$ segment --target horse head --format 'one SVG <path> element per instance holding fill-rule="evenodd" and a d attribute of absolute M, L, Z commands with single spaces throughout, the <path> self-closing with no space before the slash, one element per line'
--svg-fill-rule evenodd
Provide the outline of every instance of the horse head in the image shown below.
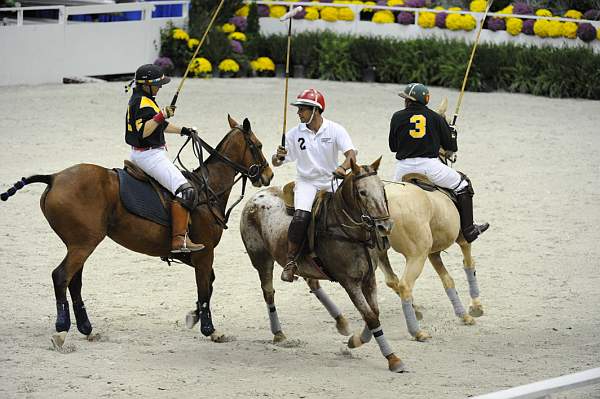
<path fill-rule="evenodd" d="M 347 199 L 347 203 L 353 204 L 355 209 L 359 210 L 361 221 L 372 228 L 376 228 L 378 233 L 384 236 L 390 235 L 393 223 L 389 215 L 388 205 L 383 183 L 377 174 L 381 159 L 381 156 L 370 165 L 359 165 L 351 160 L 351 172 L 344 178 L 343 189 L 343 194 Z"/>
<path fill-rule="evenodd" d="M 243 167 L 254 187 L 268 186 L 274 175 L 262 151 L 262 144 L 253 132 L 249 121 L 246 117 L 241 126 L 230 116 L 228 115 L 229 124 L 232 130 L 226 137 L 228 138 L 219 149 L 227 158 Z"/>

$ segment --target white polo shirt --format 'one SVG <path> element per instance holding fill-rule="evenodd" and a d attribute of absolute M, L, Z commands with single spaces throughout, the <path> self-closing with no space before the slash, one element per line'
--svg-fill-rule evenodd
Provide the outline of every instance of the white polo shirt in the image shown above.
<path fill-rule="evenodd" d="M 331 181 L 333 171 L 338 167 L 340 163 L 338 159 L 339 153 L 344 153 L 350 150 L 356 150 L 346 129 L 340 125 L 323 117 L 323 122 L 318 132 L 314 133 L 303 122 L 286 133 L 286 148 L 288 152 L 284 162 L 296 161 L 297 176 L 302 179 L 312 181 L 316 183 L 325 184 Z"/>

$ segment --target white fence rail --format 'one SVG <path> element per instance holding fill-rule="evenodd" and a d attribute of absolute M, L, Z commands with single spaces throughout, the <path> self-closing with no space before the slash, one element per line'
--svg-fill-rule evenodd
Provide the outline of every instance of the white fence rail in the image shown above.
<path fill-rule="evenodd" d="M 581 372 L 541 381 L 504 390 L 471 398 L 472 399 L 532 399 L 543 398 L 550 399 L 551 395 L 562 391 L 569 390 L 588 385 L 600 383 L 600 368 L 596 368 Z M 599 388 L 597 392 L 600 392 L 600 386 Z"/>
<path fill-rule="evenodd" d="M 181 26 L 187 22 L 189 0 L 177 0 L 155 3 L 132 3 L 78 6 L 55 6 L 0 8 L 0 11 L 13 13 L 15 17 L 5 25 L 0 25 L 0 57 L 3 61 L 0 70 L 0 86 L 6 85 L 52 83 L 61 83 L 64 77 L 102 75 L 132 73 L 140 64 L 153 62 L 159 54 L 160 46 L 160 31 L 170 20 L 174 25 Z M 126 12 L 141 12 L 141 19 L 115 22 L 85 22 L 69 20 L 69 16 L 97 14 L 112 14 Z M 152 17 L 152 12 L 157 6 L 182 5 L 182 15 L 178 17 Z M 25 12 L 38 10 L 58 10 L 58 19 L 26 19 Z"/>
<path fill-rule="evenodd" d="M 438 10 L 422 8 L 398 7 L 346 4 L 297 2 L 291 4 L 285 1 L 267 1 L 257 0 L 256 4 L 271 5 L 295 6 L 344 7 L 352 9 L 355 16 L 354 21 L 342 21 L 328 22 L 320 19 L 312 21 L 302 19 L 294 20 L 292 24 L 293 33 L 321 31 L 327 30 L 342 34 L 386 37 L 404 40 L 422 38 L 455 39 L 462 40 L 468 43 L 474 41 L 475 36 L 474 32 L 478 29 L 484 14 L 476 12 L 464 11 L 451 11 L 451 13 L 467 14 L 475 17 L 476 25 L 474 30 L 470 32 L 436 28 L 425 29 L 416 24 L 420 13 L 427 12 L 435 13 L 450 12 L 446 10 Z M 505 31 L 493 31 L 485 29 L 481 32 L 480 42 L 494 44 L 512 43 L 521 45 L 541 47 L 545 46 L 562 47 L 586 47 L 592 49 L 595 53 L 600 53 L 600 39 L 587 44 L 579 39 L 557 38 L 543 38 L 521 34 L 517 36 L 512 36 Z M 374 10 L 407 11 L 415 13 L 415 25 L 402 25 L 398 23 L 391 23 L 381 24 L 368 21 L 361 21 L 359 17 L 360 11 L 365 8 Z M 266 35 L 275 34 L 287 34 L 287 23 L 280 22 L 277 18 L 262 17 L 260 21 L 260 32 Z M 540 17 L 532 15 L 514 15 L 522 19 L 537 19 L 556 20 L 564 22 L 583 22 L 575 19 L 554 17 Z M 600 30 L 600 21 L 584 21 L 590 23 Z M 507 17 L 507 14 L 489 13 L 488 16 Z"/>

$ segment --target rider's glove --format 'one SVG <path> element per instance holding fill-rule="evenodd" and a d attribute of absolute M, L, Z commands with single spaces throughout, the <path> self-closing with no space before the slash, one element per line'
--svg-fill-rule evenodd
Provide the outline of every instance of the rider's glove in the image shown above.
<path fill-rule="evenodd" d="M 166 119 L 170 118 L 170 117 L 174 116 L 176 106 L 172 105 L 168 105 L 170 106 L 166 106 L 162 111 L 165 118 Z"/>
<path fill-rule="evenodd" d="M 187 137 L 191 136 L 192 133 L 197 133 L 196 129 L 192 127 L 190 128 L 186 127 L 182 127 L 181 130 L 180 135 L 183 136 L 187 136 Z"/>

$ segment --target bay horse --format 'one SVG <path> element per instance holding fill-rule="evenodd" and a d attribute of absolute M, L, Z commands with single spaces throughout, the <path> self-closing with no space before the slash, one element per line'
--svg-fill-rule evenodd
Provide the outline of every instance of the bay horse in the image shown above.
<path fill-rule="evenodd" d="M 364 320 L 366 324 L 361 334 L 352 335 L 347 344 L 352 349 L 369 341 L 374 336 L 383 355 L 387 358 L 389 371 L 401 372 L 405 369 L 402 361 L 395 354 L 387 342 L 380 324 L 376 290 L 375 270 L 378 262 L 378 245 L 373 242 L 390 233 L 391 226 L 383 184 L 376 174 L 381 158 L 368 166 L 360 166 L 352 162 L 351 172 L 346 175 L 324 210 L 327 228 L 322 231 L 317 230 L 315 253 L 322 260 L 327 275 L 342 285 Z M 241 236 L 253 266 L 258 272 L 264 299 L 267 305 L 271 329 L 275 342 L 286 340 L 281 328 L 275 305 L 273 282 L 273 269 L 275 261 L 282 266 L 286 264 L 287 232 L 292 217 L 287 214 L 281 187 L 273 187 L 256 193 L 245 203 L 240 222 Z M 338 332 L 347 335 L 347 322 L 319 285 L 319 276 L 306 267 L 306 257 L 300 257 L 298 275 L 304 277 L 311 290 L 324 305 L 337 322 Z"/>
<path fill-rule="evenodd" d="M 48 185 L 40 200 L 41 209 L 49 224 L 68 248 L 64 260 L 51 272 L 57 305 L 56 334 L 51 338 L 55 347 L 61 348 L 71 325 L 66 289 L 69 288 L 78 330 L 89 338 L 92 328 L 81 295 L 83 266 L 85 262 L 106 235 L 119 244 L 133 251 L 155 257 L 170 257 L 170 228 L 132 214 L 122 204 L 119 192 L 119 180 L 116 171 L 91 164 L 79 164 L 50 175 L 35 175 L 23 179 L 1 196 L 1 200 L 6 200 L 24 185 L 32 183 L 44 183 Z M 215 276 L 213 271 L 214 249 L 219 243 L 226 222 L 226 205 L 237 174 L 249 179 L 255 187 L 268 186 L 273 177 L 273 173 L 262 152 L 262 145 L 251 129 L 250 122 L 246 118 L 241 126 L 228 115 L 230 130 L 214 150 L 193 133 L 192 142 L 202 142 L 210 153 L 203 166 L 190 173 L 192 185 L 203 175 L 207 178 L 212 200 L 207 199 L 206 190 L 199 189 L 200 198 L 197 206 L 191 213 L 191 228 L 189 234 L 194 242 L 204 244 L 205 248 L 202 252 L 178 255 L 178 259 L 194 268 L 198 299 L 195 310 L 188 314 L 187 323 L 190 328 L 200 320 L 200 332 L 214 341 L 222 340 L 223 335 L 216 332 L 212 322 L 210 303 Z"/>

